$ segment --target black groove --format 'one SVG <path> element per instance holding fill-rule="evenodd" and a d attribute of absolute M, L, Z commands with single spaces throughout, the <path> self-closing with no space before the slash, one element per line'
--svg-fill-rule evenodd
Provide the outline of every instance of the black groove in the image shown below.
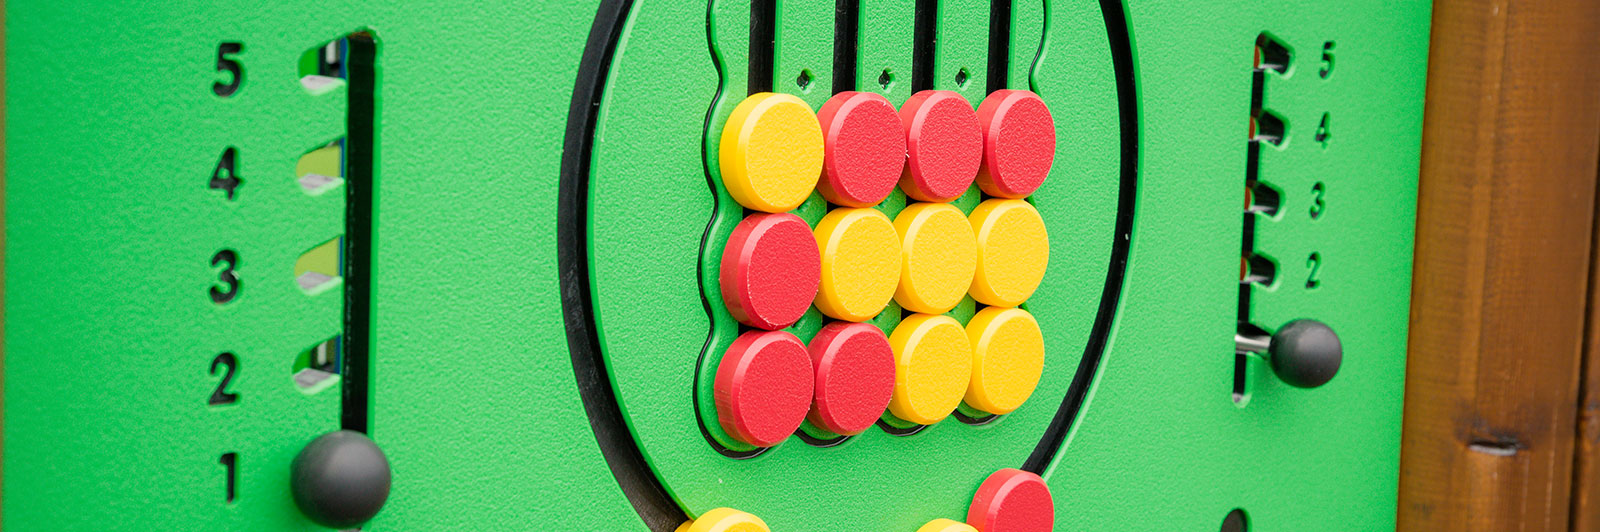
<path fill-rule="evenodd" d="M 928 428 L 930 425 L 922 425 L 918 424 L 908 428 L 902 428 L 896 427 L 880 419 L 874 424 L 886 433 L 897 436 L 910 436 L 918 433 Z"/>
<path fill-rule="evenodd" d="M 841 92 L 857 90 L 858 45 L 859 39 L 859 8 L 860 0 L 836 0 L 833 75 L 833 83 L 832 92 L 836 94 Z"/>
<path fill-rule="evenodd" d="M 1000 420 L 1005 416 L 985 413 L 978 416 L 970 416 L 958 409 L 952 413 L 952 417 L 964 424 L 972 426 L 981 426 L 990 424 Z"/>
<path fill-rule="evenodd" d="M 776 21 L 776 0 L 752 0 L 750 8 L 748 70 L 748 94 L 755 94 L 761 92 L 772 92 L 774 83 L 774 64 Z"/>
<path fill-rule="evenodd" d="M 1040 443 L 1023 464 L 1022 469 L 1041 475 L 1063 445 L 1084 403 L 1088 389 L 1096 374 L 1110 335 L 1122 291 L 1126 266 L 1130 247 L 1138 179 L 1138 99 L 1131 36 L 1122 0 L 1101 0 L 1100 4 L 1107 31 L 1117 86 L 1121 135 L 1121 168 L 1119 200 L 1110 265 L 1097 316 L 1077 372 L 1060 409 L 1041 438 Z"/>
<path fill-rule="evenodd" d="M 987 84 L 987 93 L 1009 88 L 1007 84 L 1010 64 L 1012 11 L 1013 0 L 991 0 Z"/>
<path fill-rule="evenodd" d="M 851 439 L 851 436 L 839 435 L 826 439 L 814 437 L 801 428 L 793 434 L 808 445 L 815 447 L 825 448 L 838 446 Z"/>
<path fill-rule="evenodd" d="M 707 249 L 710 245 L 721 204 L 718 192 L 720 185 L 711 175 L 711 156 L 705 151 L 708 139 L 702 138 L 701 148 L 703 174 L 713 205 L 701 238 L 701 250 Z M 748 451 L 739 451 L 727 448 L 712 436 L 707 427 L 708 417 L 701 411 L 699 401 L 693 401 L 699 431 L 706 442 L 714 451 L 728 458 L 739 459 L 753 458 L 765 452 L 768 448 L 758 448 Z M 759 37 L 752 32 L 750 46 L 750 73 L 758 70 L 757 64 L 763 64 L 770 83 L 773 61 L 772 39 Z M 731 88 L 724 85 L 726 66 L 714 52 L 709 56 L 718 74 L 719 83 L 717 90 L 707 105 L 702 134 L 709 135 L 716 110 L 716 104 Z M 715 336 L 715 326 L 711 325 L 695 363 L 697 369 L 690 389 L 686 391 L 692 397 L 698 393 L 703 372 L 698 369 L 705 366 L 705 358 L 710 354 Z M 763 7 L 752 6 L 751 20 L 754 26 L 760 18 L 767 27 L 774 26 L 775 0 L 759 0 L 754 3 L 766 3 Z M 711 32 L 710 21 L 716 5 L 716 0 L 708 0 L 706 13 L 707 51 L 711 50 L 716 38 Z M 714 320 L 712 304 L 702 289 L 699 295 L 708 323 Z M 748 80 L 748 92 L 752 94 L 772 89 L 770 85 L 759 89 L 758 80 Z M 697 286 L 705 286 L 705 270 L 697 268 Z M 758 44 L 766 39 L 765 55 L 757 57 Z M 742 334 L 752 329 L 740 323 L 737 333 Z M 741 217 L 751 214 L 750 209 L 743 209 Z M 758 16 L 757 12 L 764 9 L 767 13 Z"/>
<path fill-rule="evenodd" d="M 912 94 L 933 88 L 936 77 L 934 55 L 936 41 L 937 15 L 937 0 L 917 0 L 914 15 L 914 34 L 911 87 Z"/>
<path fill-rule="evenodd" d="M 344 329 L 342 335 L 341 428 L 365 433 L 369 431 L 370 410 L 371 248 L 373 233 L 373 207 L 376 94 L 376 45 L 370 32 L 359 32 L 346 37 L 347 56 L 344 61 L 348 86 L 346 137 L 344 148 L 346 188 L 346 225 L 344 239 Z"/>
<path fill-rule="evenodd" d="M 570 107 L 561 163 L 557 223 L 558 232 L 557 249 L 563 317 L 578 389 L 599 447 L 625 496 L 648 527 L 657 532 L 671 531 L 688 519 L 652 472 L 627 427 L 614 392 L 597 339 L 590 293 L 587 248 L 587 203 L 593 133 L 614 48 L 632 6 L 631 0 L 602 0 L 593 23 L 578 68 Z"/>

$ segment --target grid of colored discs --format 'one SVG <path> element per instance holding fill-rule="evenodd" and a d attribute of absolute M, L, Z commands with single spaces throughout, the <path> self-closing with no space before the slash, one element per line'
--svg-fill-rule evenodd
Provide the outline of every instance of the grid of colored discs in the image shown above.
<path fill-rule="evenodd" d="M 714 387 L 720 424 L 735 439 L 760 447 L 775 445 L 807 419 L 823 430 L 847 436 L 865 431 L 887 410 L 898 419 L 927 426 L 946 418 L 961 403 L 991 414 L 1009 414 L 1028 398 L 1042 373 L 1043 341 L 1037 322 L 1020 306 L 1040 284 L 1048 258 L 1047 234 L 1037 211 L 1024 199 L 1044 182 L 1055 151 L 1054 125 L 1041 99 L 1029 92 L 1004 90 L 993 93 L 975 110 L 959 93 L 927 90 L 913 95 L 898 111 L 881 95 L 857 92 L 837 93 L 815 115 L 803 101 L 791 95 L 760 93 L 748 97 L 732 111 L 720 140 L 719 170 L 728 195 L 752 213 L 737 225 L 724 247 L 719 278 L 723 301 L 733 319 L 761 331 L 746 332 L 725 352 Z M 797 322 L 813 306 L 831 320 L 806 347 L 810 359 L 766 352 L 793 352 L 804 343 L 783 329 Z M 791 213 L 814 190 L 834 207 L 812 227 Z M 889 336 L 864 322 L 878 316 L 892 300 L 911 312 Z M 897 186 L 917 202 L 903 208 L 893 220 L 876 208 Z M 947 315 L 968 295 L 986 306 L 965 325 Z M 989 197 L 968 214 L 950 204 L 975 184 Z M 793 393 L 802 382 L 811 392 L 806 398 Z"/>
<path fill-rule="evenodd" d="M 1054 523 L 1054 505 L 1048 486 L 1039 475 L 1022 470 L 1007 468 L 994 472 L 981 483 L 972 499 L 965 522 L 944 518 L 934 519 L 918 528 L 917 532 L 1052 532 Z M 680 525 L 675 532 L 772 532 L 758 516 L 728 508 L 716 508 Z"/>

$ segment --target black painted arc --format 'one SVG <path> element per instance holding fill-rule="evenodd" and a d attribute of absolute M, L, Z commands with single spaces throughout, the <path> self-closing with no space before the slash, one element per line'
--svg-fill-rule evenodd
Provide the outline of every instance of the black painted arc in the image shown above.
<path fill-rule="evenodd" d="M 631 0 L 604 0 L 600 6 L 579 65 L 569 116 L 561 166 L 558 217 L 558 258 L 564 322 L 579 392 L 601 451 L 621 488 L 646 525 L 656 532 L 672 531 L 687 518 L 646 463 L 623 418 L 597 340 L 587 266 L 587 190 L 596 116 L 615 45 L 632 4 Z M 1095 377 L 1111 331 L 1122 290 L 1131 237 L 1138 174 L 1137 101 L 1130 33 L 1122 0 L 1101 0 L 1117 84 L 1121 140 L 1121 163 L 1118 212 L 1114 227 L 1112 252 L 1100 308 L 1078 370 L 1058 412 L 1022 468 L 1041 474 L 1058 452 L 1082 408 L 1089 386 Z M 928 76 L 921 84 L 930 85 L 933 1 L 920 0 L 918 12 L 917 77 Z"/>
<path fill-rule="evenodd" d="M 1122 293 L 1127 262 L 1130 249 L 1138 180 L 1138 102 L 1131 34 L 1122 0 L 1101 0 L 1100 4 L 1109 42 L 1117 88 L 1121 142 L 1121 166 L 1117 217 L 1114 228 L 1112 253 L 1098 313 L 1077 372 L 1055 417 L 1042 436 L 1040 443 L 1024 463 L 1022 469 L 1042 475 L 1065 441 L 1084 404 L 1088 389 L 1097 375 L 1116 317 L 1116 311 Z"/>
<path fill-rule="evenodd" d="M 675 504 L 650 469 L 625 422 L 598 345 L 590 293 L 587 238 L 587 202 L 593 134 L 612 55 L 632 4 L 632 0 L 604 0 L 600 4 L 579 64 L 570 107 L 560 170 L 557 223 L 558 266 L 564 324 L 578 390 L 600 450 L 622 491 L 645 524 L 654 531 L 671 531 L 688 519 L 684 511 Z"/>

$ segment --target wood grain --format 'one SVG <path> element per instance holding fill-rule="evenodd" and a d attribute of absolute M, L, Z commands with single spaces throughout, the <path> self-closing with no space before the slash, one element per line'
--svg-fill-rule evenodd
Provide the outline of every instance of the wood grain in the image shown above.
<path fill-rule="evenodd" d="M 1592 234 L 1595 240 L 1591 242 L 1590 278 L 1584 349 L 1583 355 L 1575 448 L 1571 515 L 1573 531 L 1600 531 L 1600 320 L 1600 278 L 1600 217 L 1597 217 Z M 1600 191 L 1597 191 L 1596 205 L 1600 205 Z"/>
<path fill-rule="evenodd" d="M 1440 0 L 1435 2 L 1422 160 L 1398 518 L 1400 531 L 1567 531 L 1572 500 L 1573 454 L 1595 200 L 1596 156 L 1600 138 L 1600 5 L 1593 0 Z"/>

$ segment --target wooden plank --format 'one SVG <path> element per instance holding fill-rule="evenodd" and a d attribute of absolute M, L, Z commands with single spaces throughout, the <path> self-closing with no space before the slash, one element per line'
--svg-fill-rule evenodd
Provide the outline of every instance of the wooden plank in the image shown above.
<path fill-rule="evenodd" d="M 1600 321 L 1600 272 L 1600 217 L 1596 218 L 1592 236 L 1590 266 L 1589 302 L 1586 320 L 1585 342 L 1583 356 L 1575 449 L 1571 515 L 1573 531 L 1587 531 L 1600 530 Z M 1600 206 L 1600 192 L 1595 200 Z"/>
<path fill-rule="evenodd" d="M 1600 3 L 1592 0 L 1440 0 L 1435 3 L 1419 200 L 1417 241 L 1398 516 L 1400 531 L 1568 531 L 1579 368 L 1586 306 L 1600 128 Z"/>

